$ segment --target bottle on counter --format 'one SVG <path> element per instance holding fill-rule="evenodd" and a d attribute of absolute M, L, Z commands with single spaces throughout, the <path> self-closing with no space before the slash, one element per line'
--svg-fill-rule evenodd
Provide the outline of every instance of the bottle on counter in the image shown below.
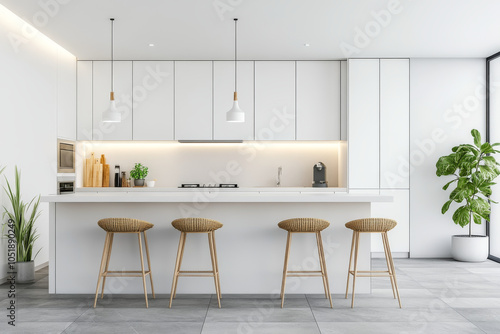
<path fill-rule="evenodd" d="M 114 186 L 116 187 L 120 187 L 122 186 L 121 182 L 120 173 L 120 167 L 119 165 L 115 165 L 115 171 Z"/>
<path fill-rule="evenodd" d="M 124 187 L 128 187 L 128 184 L 126 176 L 126 172 L 124 171 L 122 172 L 121 173 L 121 186 Z"/>

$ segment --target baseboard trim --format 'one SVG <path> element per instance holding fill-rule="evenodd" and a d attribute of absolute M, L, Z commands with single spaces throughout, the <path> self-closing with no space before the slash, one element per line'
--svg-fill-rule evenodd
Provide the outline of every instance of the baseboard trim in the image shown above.
<path fill-rule="evenodd" d="M 391 253 L 393 258 L 409 258 L 409 252 L 393 252 Z M 383 252 L 371 252 L 371 258 L 385 258 L 385 253 Z"/>

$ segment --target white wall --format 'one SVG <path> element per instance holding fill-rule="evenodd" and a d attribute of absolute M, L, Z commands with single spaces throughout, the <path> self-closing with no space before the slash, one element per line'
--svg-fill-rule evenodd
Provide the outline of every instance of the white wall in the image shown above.
<path fill-rule="evenodd" d="M 2 74 L 0 78 L 0 89 L 2 93 L 2 107 L 0 111 L 0 165 L 8 166 L 4 174 L 14 183 L 14 166 L 16 165 L 22 170 L 22 189 L 23 197 L 26 201 L 39 194 L 55 193 L 56 189 L 56 143 L 57 133 L 58 87 L 74 85 L 76 78 L 71 72 L 76 63 L 76 58 L 49 39 L 31 28 L 23 21 L 0 5 L 0 38 L 0 59 L 2 66 Z M 41 204 L 42 214 L 37 223 L 40 236 L 35 245 L 36 250 L 42 248 L 35 262 L 36 266 L 48 261 L 49 244 L 48 235 L 48 205 Z M 0 278 L 5 277 L 7 269 L 6 248 L 6 239 L 2 238 L 0 248 Z M 63 112 L 74 113 L 69 102 Z M 3 205 L 8 205 L 7 198 L 0 190 Z M 2 176 L 0 185 L 6 185 Z M 67 84 L 61 81 L 68 80 Z"/>
<path fill-rule="evenodd" d="M 110 164 L 110 179 L 114 180 L 114 165 L 120 165 L 122 171 L 127 171 L 127 177 L 137 161 L 149 167 L 149 174 L 146 179 L 152 180 L 156 179 L 156 187 L 176 187 L 183 183 L 238 183 L 240 187 L 275 186 L 278 166 L 284 167 L 281 182 L 282 187 L 298 187 L 305 186 L 310 187 L 313 179 L 313 165 L 321 160 L 327 167 L 327 180 L 330 187 L 337 187 L 339 172 L 337 167 L 339 159 L 345 164 L 345 160 L 338 153 L 340 142 L 257 142 L 205 144 L 198 144 L 170 142 L 81 142 L 82 149 L 78 149 L 77 159 L 82 159 L 81 152 L 88 158 L 93 151 L 98 159 L 101 154 L 105 154 L 107 163 Z M 82 186 L 82 169 L 77 162 L 77 186 Z"/>
<path fill-rule="evenodd" d="M 451 235 L 467 233 L 469 231 L 454 224 L 451 218 L 456 206 L 452 206 L 446 215 L 441 215 L 441 207 L 450 195 L 441 189 L 448 179 L 444 177 L 438 178 L 435 174 L 435 164 L 439 157 L 450 153 L 452 147 L 462 143 L 472 143 L 470 129 L 477 128 L 485 137 L 485 59 L 410 59 L 410 161 L 412 165 L 410 176 L 410 256 L 414 258 L 423 257 L 450 257 Z M 473 232 L 477 234 L 484 233 L 484 224 L 480 226 L 473 226 Z M 401 164 L 403 170 L 409 167 Z"/>

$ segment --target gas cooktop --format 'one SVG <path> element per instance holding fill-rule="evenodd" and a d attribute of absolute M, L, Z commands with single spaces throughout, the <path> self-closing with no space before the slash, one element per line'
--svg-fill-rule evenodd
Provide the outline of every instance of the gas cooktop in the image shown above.
<path fill-rule="evenodd" d="M 180 184 L 182 185 L 178 188 L 238 188 L 238 185 L 236 184 L 201 184 L 190 183 L 186 184 Z"/>

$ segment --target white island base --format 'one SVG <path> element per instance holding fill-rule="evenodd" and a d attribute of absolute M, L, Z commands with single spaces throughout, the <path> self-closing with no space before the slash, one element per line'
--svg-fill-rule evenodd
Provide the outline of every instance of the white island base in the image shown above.
<path fill-rule="evenodd" d="M 235 196 L 228 196 L 232 202 L 225 201 L 205 203 L 175 202 L 168 195 L 169 200 L 161 200 L 161 196 L 145 201 L 137 200 L 136 195 L 116 201 L 94 194 L 97 198 L 91 200 L 89 194 L 46 196 L 42 199 L 50 203 L 51 230 L 49 288 L 49 293 L 62 294 L 93 294 L 95 290 L 105 237 L 105 233 L 97 224 L 97 220 L 108 217 L 124 217 L 141 219 L 154 223 L 154 227 L 147 232 L 152 265 L 153 280 L 156 293 L 167 295 L 170 291 L 180 232 L 171 227 L 171 221 L 191 210 L 198 216 L 217 220 L 225 225 L 215 232 L 222 294 L 266 294 L 279 296 L 283 267 L 287 231 L 279 229 L 277 223 L 282 220 L 295 217 L 314 217 L 328 220 L 331 224 L 322 234 L 329 278 L 332 293 L 344 293 L 346 281 L 352 232 L 343 225 L 351 220 L 370 216 L 371 201 L 390 201 L 391 197 L 373 195 L 369 196 L 331 195 L 331 200 L 319 201 L 274 201 L 266 195 L 265 202 L 235 202 Z M 314 234 L 293 234 L 290 257 L 289 270 L 319 270 L 318 256 Z M 138 243 L 136 234 L 120 234 L 115 236 L 109 270 L 138 270 L 140 266 Z M 211 270 L 207 234 L 188 234 L 181 270 Z M 215 293 L 213 279 L 208 277 L 202 278 L 181 277 L 178 284 L 178 294 L 198 294 Z M 141 278 L 111 278 L 106 281 L 105 293 L 122 294 L 143 294 Z M 287 279 L 286 293 L 324 293 L 321 278 L 292 278 Z M 359 252 L 358 269 L 370 270 L 370 236 L 362 234 Z M 356 293 L 370 293 L 370 279 L 361 278 L 356 283 Z"/>

